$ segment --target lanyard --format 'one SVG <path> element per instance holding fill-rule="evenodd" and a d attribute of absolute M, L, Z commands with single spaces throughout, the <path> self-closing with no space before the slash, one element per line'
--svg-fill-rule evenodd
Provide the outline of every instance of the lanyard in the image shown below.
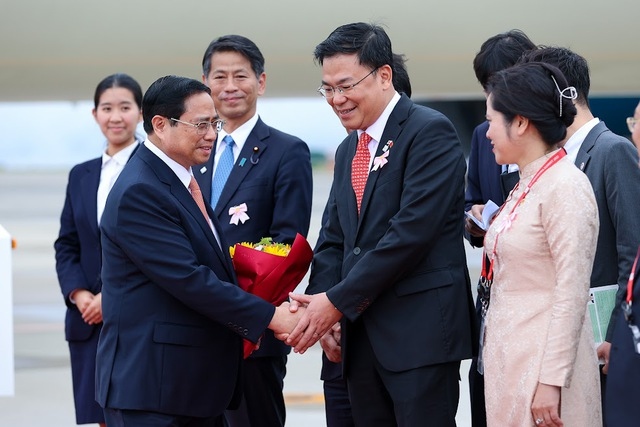
<path fill-rule="evenodd" d="M 506 229 L 515 219 L 515 215 L 514 213 L 517 208 L 524 200 L 529 193 L 532 187 L 543 174 L 562 159 L 567 154 L 564 148 L 557 151 L 552 157 L 547 160 L 544 164 L 537 172 L 531 180 L 512 208 L 500 229 L 497 232 L 494 242 L 493 251 L 494 259 L 495 257 L 499 234 Z M 490 286 L 493 278 L 493 268 L 494 260 L 490 261 L 489 266 L 486 266 L 488 257 L 486 255 L 486 248 L 483 257 L 481 275 Z M 507 201 L 511 196 L 518 188 L 520 183 L 518 182 L 510 194 Z M 496 216 L 497 217 L 506 204 L 505 202 Z"/>
<path fill-rule="evenodd" d="M 631 272 L 628 280 L 627 287 L 626 302 L 629 307 L 632 303 L 633 293 L 633 289 L 635 278 L 635 273 L 637 266 L 638 260 L 640 257 L 640 248 L 639 246 L 637 254 L 635 258 Z"/>

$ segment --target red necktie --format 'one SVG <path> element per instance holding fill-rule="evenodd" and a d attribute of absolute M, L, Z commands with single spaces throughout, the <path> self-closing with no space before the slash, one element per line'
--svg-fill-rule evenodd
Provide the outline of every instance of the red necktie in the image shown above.
<path fill-rule="evenodd" d="M 369 150 L 368 145 L 372 138 L 367 133 L 363 132 L 359 138 L 355 154 L 352 161 L 352 166 L 351 177 L 352 185 L 356 198 L 358 214 L 360 213 L 361 204 L 366 183 L 368 176 L 371 155 Z"/>
<path fill-rule="evenodd" d="M 190 191 L 192 196 L 197 204 L 208 223 L 209 223 L 209 217 L 207 212 L 205 206 L 204 200 L 199 186 L 197 182 L 193 176 L 192 176 L 188 187 Z"/>

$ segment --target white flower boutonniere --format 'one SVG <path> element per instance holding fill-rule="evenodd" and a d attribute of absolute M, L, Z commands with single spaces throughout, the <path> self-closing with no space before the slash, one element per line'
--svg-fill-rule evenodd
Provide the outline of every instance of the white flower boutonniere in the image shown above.
<path fill-rule="evenodd" d="M 243 224 L 251 218 L 247 214 L 248 207 L 245 202 L 241 204 L 236 206 L 231 207 L 228 212 L 231 217 L 230 220 L 230 224 L 237 225 L 239 221 Z"/>
<path fill-rule="evenodd" d="M 381 168 L 388 163 L 388 159 L 391 147 L 393 146 L 393 141 L 389 140 L 382 149 L 383 153 L 379 156 L 375 157 L 373 163 L 372 171 L 376 171 Z"/>

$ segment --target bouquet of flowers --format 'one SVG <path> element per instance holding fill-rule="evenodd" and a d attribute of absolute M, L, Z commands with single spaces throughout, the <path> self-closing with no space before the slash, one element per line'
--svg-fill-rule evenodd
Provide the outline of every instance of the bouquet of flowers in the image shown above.
<path fill-rule="evenodd" d="M 313 256 L 313 252 L 307 240 L 301 235 L 297 234 L 292 245 L 273 242 L 271 238 L 264 238 L 256 243 L 243 242 L 230 247 L 230 254 L 240 287 L 247 292 L 254 294 L 275 305 L 279 305 L 283 302 L 288 300 L 288 295 L 303 279 L 309 267 Z M 245 339 L 244 346 L 244 358 L 248 357 L 255 348 L 254 344 Z"/>

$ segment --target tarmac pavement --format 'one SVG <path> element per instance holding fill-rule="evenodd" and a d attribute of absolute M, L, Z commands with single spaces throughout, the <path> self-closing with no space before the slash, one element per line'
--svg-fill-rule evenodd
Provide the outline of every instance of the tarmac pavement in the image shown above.
<path fill-rule="evenodd" d="M 59 229 L 59 217 L 64 201 L 68 171 L 0 171 L 0 223 L 18 242 L 13 254 L 13 300 L 15 375 L 15 396 L 0 397 L 0 427 L 67 427 L 75 425 L 68 349 L 64 336 L 64 307 L 56 277 L 53 245 Z M 285 395 L 287 407 L 287 426 L 321 427 L 325 425 L 322 383 L 319 379 L 321 360 L 321 349 L 317 344 L 302 355 L 292 353 L 289 357 L 285 382 Z M 314 169 L 314 192 L 312 222 L 309 240 L 312 245 L 316 242 L 321 216 L 331 183 L 331 171 L 321 166 Z M 459 427 L 471 426 L 470 420 L 467 376 L 469 361 L 462 361 L 460 399 L 457 419 Z M 467 256 L 473 284 L 479 273 L 480 251 L 467 245 Z M 298 289 L 306 288 L 306 277 Z"/>

